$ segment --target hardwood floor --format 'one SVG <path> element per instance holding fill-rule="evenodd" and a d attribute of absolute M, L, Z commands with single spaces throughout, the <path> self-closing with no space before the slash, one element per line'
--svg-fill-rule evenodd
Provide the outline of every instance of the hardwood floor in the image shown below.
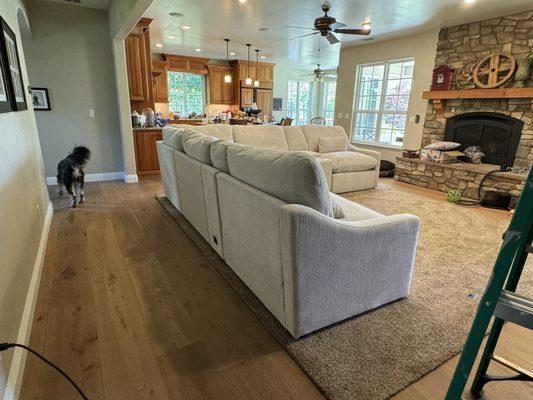
<path fill-rule="evenodd" d="M 154 198 L 162 190 L 158 177 L 152 177 L 135 184 L 108 182 L 86 184 L 87 202 L 76 209 L 66 208 L 68 200 L 54 201 L 60 207 L 54 213 L 31 338 L 31 346 L 61 366 L 79 383 L 91 399 L 323 399 L 321 393 L 256 318 L 243 302 Z M 62 377 L 29 355 L 20 399 L 78 399 L 77 395 Z M 453 359 L 397 395 L 395 399 L 442 399 L 456 361 Z M 531 332 L 509 326 L 505 332 L 500 354 L 531 369 Z M 533 386 L 523 383 L 495 383 L 487 386 L 487 399 L 533 398 Z"/>

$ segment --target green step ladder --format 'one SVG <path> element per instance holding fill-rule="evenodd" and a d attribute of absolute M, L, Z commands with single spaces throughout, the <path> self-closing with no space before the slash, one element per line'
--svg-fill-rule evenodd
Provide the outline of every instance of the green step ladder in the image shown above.
<path fill-rule="evenodd" d="M 533 373 L 494 354 L 495 348 L 504 324 L 508 321 L 533 330 L 533 301 L 515 293 L 525 263 L 529 254 L 533 252 L 532 240 L 533 236 L 533 168 L 530 168 L 523 190 L 508 228 L 503 236 L 503 241 L 490 278 L 485 291 L 479 303 L 475 317 L 446 395 L 445 400 L 460 400 L 477 355 L 488 327 L 493 316 L 494 320 L 471 389 L 474 394 L 480 395 L 484 385 L 492 381 L 510 380 L 533 381 Z M 517 374 L 512 376 L 491 376 L 486 373 L 491 360 L 503 365 Z"/>

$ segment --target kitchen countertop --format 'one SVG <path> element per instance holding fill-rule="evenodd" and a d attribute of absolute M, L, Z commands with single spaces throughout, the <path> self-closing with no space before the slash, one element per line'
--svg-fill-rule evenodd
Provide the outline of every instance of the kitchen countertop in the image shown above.
<path fill-rule="evenodd" d="M 162 129 L 162 127 L 147 127 L 143 128 L 137 127 L 133 127 L 133 131 L 161 131 Z"/>

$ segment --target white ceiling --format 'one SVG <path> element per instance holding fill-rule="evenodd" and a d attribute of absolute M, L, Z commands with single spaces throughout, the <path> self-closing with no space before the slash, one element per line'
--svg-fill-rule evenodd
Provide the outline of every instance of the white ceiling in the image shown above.
<path fill-rule="evenodd" d="M 318 35 L 292 41 L 287 40 L 310 31 L 287 28 L 286 25 L 313 26 L 314 18 L 323 15 L 320 0 L 248 0 L 243 4 L 236 0 L 155 0 L 144 16 L 155 19 L 151 25 L 153 52 L 201 56 L 211 58 L 225 58 L 225 38 L 231 38 L 230 48 L 238 54 L 232 58 L 246 59 L 246 43 L 252 43 L 252 53 L 256 47 L 269 57 L 266 61 L 289 64 L 295 67 L 312 68 L 314 64 L 320 61 L 324 68 L 333 68 L 337 65 L 340 45 L 330 45 L 322 38 L 320 60 L 318 54 Z M 376 40 L 419 32 L 533 9 L 532 0 L 478 0 L 469 5 L 463 0 L 332 0 L 329 14 L 350 27 L 357 27 L 367 18 L 372 21 L 372 37 Z M 360 36 L 339 34 L 343 47 L 365 43 Z M 178 12 L 184 15 L 180 18 L 170 17 L 169 12 Z M 260 27 L 271 28 L 269 32 L 259 32 Z M 189 25 L 191 30 L 181 30 L 182 25 Z M 164 44 L 162 48 L 155 47 L 156 43 Z M 194 52 L 199 47 L 202 52 Z M 174 40 L 167 37 L 174 36 Z"/>
<path fill-rule="evenodd" d="M 51 2 L 88 8 L 102 9 L 106 10 L 109 6 L 111 0 L 35 0 L 41 2 Z"/>

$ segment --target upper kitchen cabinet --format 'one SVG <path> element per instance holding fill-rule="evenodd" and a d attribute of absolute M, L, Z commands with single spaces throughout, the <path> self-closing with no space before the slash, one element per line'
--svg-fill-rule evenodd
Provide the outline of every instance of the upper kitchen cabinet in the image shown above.
<path fill-rule="evenodd" d="M 165 54 L 164 56 L 166 61 L 168 64 L 168 70 L 179 72 L 186 72 L 200 74 L 207 74 L 208 72 L 207 65 L 208 59 L 204 58 Z"/>
<path fill-rule="evenodd" d="M 153 20 L 146 18 L 142 18 L 137 24 L 130 34 L 125 38 L 125 43 L 127 70 L 131 108 L 140 112 L 143 108 L 148 107 L 154 108 L 154 100 L 152 84 L 152 64 L 151 55 L 150 32 L 149 24 Z"/>
<path fill-rule="evenodd" d="M 153 81 L 153 86 L 154 102 L 168 102 L 168 95 L 167 72 L 167 65 L 168 65 L 166 61 L 153 61 L 152 71 Z"/>
<path fill-rule="evenodd" d="M 209 99 L 211 104 L 226 104 L 230 105 L 233 104 L 234 92 L 233 82 L 228 83 L 224 81 L 224 76 L 228 74 L 233 75 L 233 69 L 229 67 L 209 65 L 208 68 L 209 73 L 208 77 L 209 87 Z"/>

